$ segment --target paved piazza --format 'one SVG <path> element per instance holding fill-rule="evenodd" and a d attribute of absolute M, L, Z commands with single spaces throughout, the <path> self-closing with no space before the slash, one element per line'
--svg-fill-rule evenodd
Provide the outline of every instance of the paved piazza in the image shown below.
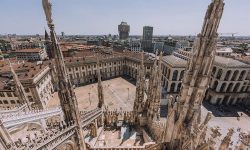
<path fill-rule="evenodd" d="M 135 91 L 136 87 L 131 83 L 121 77 L 117 77 L 119 78 L 109 79 L 111 80 L 102 81 L 104 96 L 105 105 L 108 105 L 109 109 L 120 109 L 128 111 L 131 111 L 133 108 L 133 104 L 135 96 Z M 83 111 L 91 110 L 97 107 L 98 101 L 97 87 L 97 83 L 93 83 L 95 84 L 91 84 L 84 86 L 75 88 L 75 92 L 77 97 L 79 109 Z M 48 106 L 48 107 L 52 107 L 59 106 L 59 101 L 58 94 L 57 92 L 53 94 L 53 98 L 49 101 Z"/>
<path fill-rule="evenodd" d="M 104 93 L 105 105 L 108 105 L 110 109 L 120 109 L 130 111 L 133 109 L 133 103 L 135 96 L 135 86 L 131 83 L 124 79 L 120 77 L 118 78 L 111 79 L 103 82 L 102 83 L 104 89 Z M 213 115 L 211 121 L 210 119 L 208 126 L 210 131 L 210 127 L 220 126 L 220 131 L 222 135 L 218 138 L 217 143 L 218 145 L 222 139 L 227 133 L 229 128 L 234 128 L 235 133 L 232 138 L 233 143 L 231 144 L 236 145 L 238 141 L 238 135 L 240 132 L 236 130 L 240 128 L 240 131 L 249 132 L 250 130 L 249 126 L 250 124 L 250 119 L 247 115 L 242 112 L 238 112 L 240 117 L 235 117 L 225 116 L 227 117 L 219 116 L 215 116 Z M 87 86 L 77 87 L 75 90 L 79 105 L 79 109 L 83 111 L 90 110 L 96 108 L 98 102 L 97 91 L 97 83 L 86 85 Z M 106 131 L 98 140 L 97 145 L 102 146 L 103 142 L 102 138 L 105 136 L 111 138 L 106 141 L 106 145 L 111 145 L 115 143 L 119 145 L 121 141 L 118 137 L 117 139 L 118 133 L 109 131 L 111 132 Z M 49 101 L 49 107 L 54 107 L 59 105 L 59 100 L 57 92 L 52 96 L 54 97 Z M 201 121 L 203 121 L 208 110 L 202 105 L 202 112 Z M 130 139 L 126 141 L 123 145 L 130 145 L 136 141 Z M 165 122 L 167 118 L 162 118 L 161 121 Z M 129 96 L 128 93 L 128 87 L 129 89 Z M 243 114 L 241 117 L 241 113 Z"/>

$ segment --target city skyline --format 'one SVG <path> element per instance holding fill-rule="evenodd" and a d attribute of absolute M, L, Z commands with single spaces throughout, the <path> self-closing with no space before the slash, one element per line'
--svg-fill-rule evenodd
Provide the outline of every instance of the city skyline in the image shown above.
<path fill-rule="evenodd" d="M 204 15 L 204 12 L 207 8 L 207 6 L 211 0 L 197 1 L 193 0 L 188 2 L 181 0 L 170 0 L 166 1 L 160 0 L 155 1 L 149 0 L 146 3 L 142 0 L 138 0 L 134 1 L 130 0 L 124 2 L 122 1 L 109 0 L 105 1 L 96 0 L 85 2 L 87 1 L 74 0 L 69 2 L 64 0 L 53 0 L 54 16 L 54 20 L 57 29 L 57 33 L 63 32 L 67 35 L 98 35 L 113 34 L 118 35 L 117 26 L 122 21 L 126 21 L 131 27 L 130 35 L 142 35 L 143 26 L 149 25 L 154 27 L 154 35 L 196 35 L 200 31 Z M 3 20 L 1 24 L 0 34 L 21 34 L 25 35 L 34 34 L 44 34 L 44 28 L 46 25 L 42 11 L 41 1 L 34 1 L 30 0 L 22 1 L 14 0 L 10 1 L 4 0 L 0 2 L 0 8 L 2 12 L 0 16 Z M 241 0 L 235 1 L 225 0 L 225 11 L 221 21 L 221 25 L 219 29 L 219 33 L 239 33 L 236 35 L 241 35 L 246 36 L 250 35 L 250 31 L 248 27 L 250 23 L 250 15 L 245 15 L 250 13 L 249 9 L 250 5 L 246 0 Z"/>

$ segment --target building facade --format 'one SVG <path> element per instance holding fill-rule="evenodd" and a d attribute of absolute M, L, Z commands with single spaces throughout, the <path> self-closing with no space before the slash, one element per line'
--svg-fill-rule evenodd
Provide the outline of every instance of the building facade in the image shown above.
<path fill-rule="evenodd" d="M 51 70 L 49 66 L 47 65 L 37 65 L 24 62 L 25 63 L 17 64 L 13 64 L 13 68 L 15 68 L 15 71 L 20 81 L 23 86 L 29 100 L 33 107 L 44 108 L 46 108 L 47 102 L 51 99 L 53 92 L 54 94 L 54 90 L 52 82 Z M 21 104 L 15 90 L 15 84 L 13 80 L 10 78 L 12 78 L 12 74 L 9 68 L 6 64 L 2 69 L 0 73 L 1 77 L 0 101 L 0 107 L 8 108 L 13 107 L 20 106 Z"/>
<path fill-rule="evenodd" d="M 134 41 L 130 41 L 130 45 L 129 43 L 130 47 L 129 49 L 133 52 L 141 52 L 141 48 L 142 50 L 141 46 L 141 42 L 138 40 L 132 40 Z"/>
<path fill-rule="evenodd" d="M 27 49 L 17 50 L 14 52 L 18 60 L 23 60 L 38 61 L 47 59 L 47 54 L 45 48 L 37 48 L 33 49 Z"/>
<path fill-rule="evenodd" d="M 142 45 L 142 49 L 146 52 L 153 52 L 153 39 L 152 41 L 153 37 L 153 27 L 149 26 L 144 26 L 143 29 Z"/>
<path fill-rule="evenodd" d="M 249 105 L 250 103 L 248 99 L 247 98 L 250 91 L 250 80 L 249 76 L 250 72 L 249 65 L 243 63 L 236 60 L 229 58 L 222 57 L 216 56 L 215 61 L 212 72 L 210 84 L 209 88 L 206 95 L 206 100 L 213 104 L 222 105 L 220 104 L 227 105 L 233 105 L 238 104 Z"/>
<path fill-rule="evenodd" d="M 244 104 L 249 105 L 250 80 L 249 75 L 250 77 L 250 72 L 249 65 L 234 59 L 219 56 L 215 56 L 211 78 L 208 90 L 205 99 L 206 100 L 210 103 L 216 105 L 220 105 L 222 104 L 227 105 Z M 177 66 L 178 66 L 184 69 L 186 65 L 188 60 L 190 59 L 191 53 L 186 51 L 180 50 L 173 55 L 168 57 L 177 57 L 172 60 L 170 58 L 166 59 L 167 62 L 171 61 L 172 62 L 177 62 L 172 69 L 172 70 L 176 70 Z M 173 90 L 168 90 L 169 94 L 173 94 L 174 85 L 169 85 L 171 86 L 167 88 L 169 88 Z M 175 74 L 177 74 L 181 73 L 179 70 L 178 73 Z M 178 57 L 179 59 L 176 58 Z M 183 60 L 178 60 L 181 59 Z"/>
<path fill-rule="evenodd" d="M 121 22 L 120 26 L 119 24 L 118 26 L 119 38 L 120 40 L 124 40 L 128 39 L 130 30 L 130 26 L 126 23 L 128 22 Z"/>

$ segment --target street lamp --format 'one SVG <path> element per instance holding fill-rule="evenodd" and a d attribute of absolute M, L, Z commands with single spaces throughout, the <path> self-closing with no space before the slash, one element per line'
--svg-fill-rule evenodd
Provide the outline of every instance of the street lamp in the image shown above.
<path fill-rule="evenodd" d="M 89 102 L 91 106 L 90 94 L 91 94 L 89 91 L 88 95 L 89 93 Z"/>
<path fill-rule="evenodd" d="M 128 101 L 129 99 L 129 88 L 127 88 L 128 92 Z"/>

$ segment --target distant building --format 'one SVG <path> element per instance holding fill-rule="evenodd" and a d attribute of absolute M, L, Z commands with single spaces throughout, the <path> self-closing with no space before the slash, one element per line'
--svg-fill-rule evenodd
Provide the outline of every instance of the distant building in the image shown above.
<path fill-rule="evenodd" d="M 133 40 L 135 41 L 131 41 L 130 44 L 130 50 L 134 52 L 141 52 L 141 42 L 138 40 Z"/>
<path fill-rule="evenodd" d="M 233 51 L 231 48 L 228 48 L 224 47 L 222 48 L 216 49 L 216 55 L 219 56 L 226 57 L 230 57 Z"/>
<path fill-rule="evenodd" d="M 118 26 L 119 38 L 120 40 L 124 40 L 128 39 L 130 30 L 130 26 L 126 23 L 128 22 L 121 22 L 120 26 L 119 24 Z"/>
<path fill-rule="evenodd" d="M 101 40 L 97 39 L 88 39 L 87 41 L 87 45 L 92 45 L 101 46 L 101 42 L 102 44 Z"/>
<path fill-rule="evenodd" d="M 47 58 L 47 54 L 45 48 L 41 49 L 42 48 L 36 48 L 34 49 L 27 49 L 17 50 L 14 52 L 18 60 L 25 60 L 36 61 L 45 60 Z"/>
<path fill-rule="evenodd" d="M 63 32 L 61 32 L 61 36 L 64 37 L 65 35 L 65 33 Z"/>
<path fill-rule="evenodd" d="M 142 45 L 142 47 L 145 52 L 153 52 L 153 40 L 152 42 L 153 34 L 153 27 L 149 26 L 144 26 L 143 29 Z"/>
<path fill-rule="evenodd" d="M 43 41 L 39 40 L 41 39 L 37 37 L 38 38 L 31 38 L 25 39 L 27 38 L 19 39 L 14 39 L 10 41 L 11 45 L 11 49 L 13 50 L 24 49 L 29 49 L 40 48 L 44 48 L 44 44 Z"/>
<path fill-rule="evenodd" d="M 167 40 L 169 41 L 165 41 L 164 44 L 163 50 L 165 54 L 170 55 L 176 50 L 177 50 L 176 45 L 177 45 L 177 41 L 171 40 Z"/>
<path fill-rule="evenodd" d="M 177 50 L 179 48 L 184 49 L 182 48 L 190 47 L 190 42 L 186 40 L 179 40 L 176 45 Z"/>
<path fill-rule="evenodd" d="M 155 42 L 154 45 L 154 53 L 157 49 L 159 51 L 163 51 L 164 43 L 165 42 Z"/>
<path fill-rule="evenodd" d="M 173 54 L 176 50 L 181 49 L 191 48 L 190 47 L 191 45 L 189 41 L 185 40 L 174 40 L 174 39 L 170 37 L 169 36 L 165 42 L 164 40 L 164 44 L 163 48 L 164 54 L 169 55 Z"/>

